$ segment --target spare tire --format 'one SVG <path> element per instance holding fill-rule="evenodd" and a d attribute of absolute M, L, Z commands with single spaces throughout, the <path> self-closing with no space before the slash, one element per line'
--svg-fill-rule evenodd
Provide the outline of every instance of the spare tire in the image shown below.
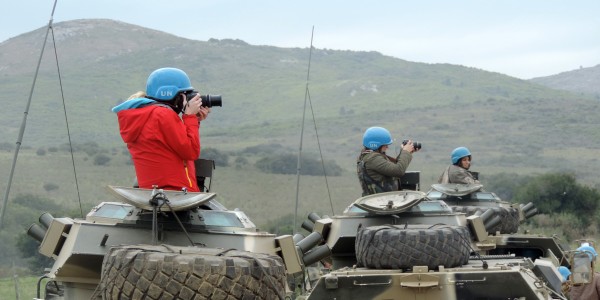
<path fill-rule="evenodd" d="M 470 252 L 470 235 L 466 227 L 460 226 L 436 225 L 385 225 L 383 226 L 359 227 L 356 239 L 355 249 L 358 265 L 369 268 L 382 269 L 410 269 L 416 266 L 426 266 L 430 269 L 436 269 L 440 266 L 449 267 L 456 267 L 468 263 Z"/>
<path fill-rule="evenodd" d="M 240 251 L 206 248 L 144 245 L 112 247 L 104 257 L 101 280 L 99 288 L 103 299 L 284 299 L 285 294 L 286 276 L 285 268 L 279 256 Z"/>

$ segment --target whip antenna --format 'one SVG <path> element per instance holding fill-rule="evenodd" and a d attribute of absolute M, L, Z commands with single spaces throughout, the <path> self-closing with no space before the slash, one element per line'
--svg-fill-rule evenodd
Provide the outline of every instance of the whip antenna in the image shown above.
<path fill-rule="evenodd" d="M 0 228 L 3 227 L 4 218 L 13 178 L 16 165 L 16 163 L 23 138 L 32 98 L 43 56 L 48 36 L 53 27 L 53 17 L 58 0 L 55 0 L 54 3 L 44 38 L 33 81 L 28 98 L 17 141 L 14 155 L 3 202 L 2 208 L 0 214 Z M 58 59 L 56 53 L 56 46 L 54 43 L 55 55 L 57 62 L 57 69 L 58 67 Z M 61 84 L 61 94 L 62 92 L 62 82 Z M 64 95 L 63 97 L 63 107 L 64 105 Z M 59 71 L 59 80 L 60 78 L 60 69 Z M 80 211 L 81 209 L 81 200 L 80 203 Z M 53 42 L 54 40 L 54 33 L 53 35 Z M 74 161 L 73 156 L 72 159 Z M 83 215 L 82 210 L 81 213 Z"/>
<path fill-rule="evenodd" d="M 24 114 L 22 123 L 20 129 L 13 160 L 4 199 L 3 200 L 3 204 L 0 216 L 0 228 L 2 227 L 6 210 L 7 202 L 9 195 L 17 159 L 23 137 L 28 114 L 29 109 L 36 81 L 40 67 L 44 51 L 47 38 L 50 31 L 52 27 L 53 21 L 53 17 L 57 2 L 57 0 L 55 0 L 52 10 L 49 22 L 48 23 L 46 32 L 40 55 L 36 69 L 33 81 L 29 95 L 28 100 Z"/>
<path fill-rule="evenodd" d="M 334 214 L 334 210 L 329 189 L 327 177 L 325 170 L 324 162 L 319 140 L 317 128 L 311 101 L 309 88 L 310 74 L 312 55 L 313 47 L 314 27 L 313 25 L 311 35 L 311 41 L 310 45 L 308 67 L 307 72 L 305 93 L 303 114 L 302 121 L 300 140 L 298 156 L 297 161 L 297 177 L 296 194 L 295 209 L 294 218 L 293 233 L 297 233 L 297 221 L 299 198 L 300 177 L 301 171 L 301 157 L 303 141 L 304 127 L 306 113 L 307 103 L 308 103 L 311 110 L 315 132 L 323 169 L 323 172 L 327 189 L 332 214 Z"/>

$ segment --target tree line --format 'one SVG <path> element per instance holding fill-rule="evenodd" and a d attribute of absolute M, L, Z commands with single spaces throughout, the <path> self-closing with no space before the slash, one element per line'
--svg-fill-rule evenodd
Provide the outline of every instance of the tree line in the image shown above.
<path fill-rule="evenodd" d="M 241 168 L 251 164 L 246 157 L 247 155 L 261 157 L 253 164 L 260 172 L 275 174 L 296 174 L 298 169 L 297 156 L 291 153 L 279 144 L 270 144 L 268 145 L 260 145 L 248 147 L 238 152 L 233 152 L 229 153 L 210 147 L 203 148 L 201 151 L 201 158 L 213 160 L 216 166 L 227 167 L 231 165 L 230 160 L 230 156 L 236 156 L 234 163 L 237 168 Z M 88 157 L 92 157 L 92 163 L 96 166 L 107 166 L 113 161 L 111 157 L 120 153 L 125 156 L 129 156 L 129 151 L 125 148 L 120 149 L 116 148 L 108 149 L 101 147 L 97 142 L 86 142 L 88 143 L 70 145 L 64 144 L 59 146 L 41 147 L 36 150 L 37 156 L 44 156 L 50 153 L 64 152 L 69 153 L 83 152 L 88 156 L 84 160 L 88 161 Z M 301 160 L 300 170 L 302 175 L 311 175 L 320 176 L 324 175 L 333 176 L 340 176 L 343 170 L 335 161 L 331 160 L 322 162 L 319 158 L 304 155 Z M 277 153 L 276 150 L 286 150 Z M 48 187 L 55 190 L 58 187 Z M 132 163 L 129 157 L 128 164 Z"/>

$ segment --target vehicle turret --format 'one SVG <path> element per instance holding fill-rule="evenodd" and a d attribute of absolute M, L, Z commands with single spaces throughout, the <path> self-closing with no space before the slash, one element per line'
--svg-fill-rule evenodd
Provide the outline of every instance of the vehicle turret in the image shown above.
<path fill-rule="evenodd" d="M 302 228 L 319 233 L 325 238 L 323 244 L 331 248 L 332 267 L 313 284 L 311 292 L 302 299 L 411 299 L 417 297 L 428 299 L 477 299 L 481 298 L 508 299 L 563 299 L 558 265 L 568 263 L 564 258 L 564 252 L 554 238 L 527 234 L 516 234 L 519 223 L 535 214 L 532 205 L 513 205 L 502 200 L 492 193 L 484 192 L 481 185 L 434 185 L 428 193 L 408 189 L 365 196 L 354 201 L 342 214 L 320 218 L 314 212 Z M 419 183 L 406 179 L 404 186 L 419 187 Z M 418 175 L 411 174 L 409 178 L 418 179 Z M 463 207 L 477 207 L 471 210 Z"/>

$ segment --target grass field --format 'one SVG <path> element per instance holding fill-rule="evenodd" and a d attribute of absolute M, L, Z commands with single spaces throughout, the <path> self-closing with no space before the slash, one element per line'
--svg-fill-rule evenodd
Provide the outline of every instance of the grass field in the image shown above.
<path fill-rule="evenodd" d="M 20 300 L 30 300 L 36 297 L 37 289 L 37 285 L 38 277 L 32 276 L 19 277 L 15 277 L 11 276 L 11 277 L 0 278 L 0 299 L 5 300 L 13 299 Z"/>
<path fill-rule="evenodd" d="M 340 176 L 302 176 L 261 173 L 252 163 L 256 158 L 248 157 L 248 163 L 243 165 L 234 165 L 235 157 L 230 157 L 230 166 L 216 168 L 211 179 L 211 192 L 218 193 L 218 201 L 230 209 L 238 208 L 246 212 L 257 225 L 294 213 L 296 204 L 298 204 L 298 217 L 303 219 L 310 211 L 328 214 L 341 213 L 343 209 L 359 197 L 361 192 L 354 168 L 354 158 L 348 155 L 335 157 L 336 163 L 343 168 Z M 49 152 L 44 155 L 37 155 L 35 149 L 21 149 L 10 191 L 10 199 L 22 194 L 33 194 L 65 206 L 68 211 L 79 211 L 79 198 L 84 214 L 95 205 L 104 201 L 117 201 L 107 191 L 107 185 L 131 186 L 135 177 L 133 166 L 127 163 L 129 159 L 120 149 L 104 149 L 111 160 L 105 165 L 94 165 L 94 159 L 82 152 L 75 153 L 75 168 L 72 164 L 70 154 L 63 152 Z M 423 152 L 414 154 L 409 171 L 420 171 L 421 190 L 426 191 L 436 182 L 441 171 L 446 165 L 445 159 L 431 157 L 426 148 Z M 517 172 L 522 175 L 527 174 L 538 174 L 551 171 L 552 167 L 536 166 L 523 166 L 517 169 L 486 164 L 477 159 L 474 169 L 484 176 L 505 172 Z M 0 155 L 0 169 L 5 171 L 0 174 L 0 190 L 5 191 L 12 160 L 13 153 L 2 151 Z M 557 154 L 547 151 L 548 159 Z M 77 172 L 77 182 L 75 181 L 74 168 Z M 11 209 L 10 201 L 6 211 Z M 581 167 L 580 172 L 587 170 Z M 333 158 L 325 157 L 327 161 Z"/>
<path fill-rule="evenodd" d="M 217 167 L 212 177 L 211 190 L 218 194 L 218 201 L 230 209 L 238 208 L 246 213 L 257 226 L 264 226 L 273 220 L 293 214 L 298 203 L 298 226 L 310 211 L 322 214 L 339 214 L 360 195 L 360 189 L 352 165 L 352 158 L 338 158 L 338 164 L 343 166 L 342 176 L 328 177 L 326 182 L 324 176 L 303 176 L 268 174 L 260 172 L 251 164 L 253 160 L 249 159 L 250 163 L 242 166 Z M 11 199 L 20 194 L 35 194 L 66 206 L 71 210 L 78 209 L 77 194 L 70 155 L 63 153 L 49 153 L 39 156 L 34 149 L 24 149 L 20 155 L 11 192 Z M 116 201 L 106 191 L 106 185 L 130 185 L 134 176 L 133 166 L 126 163 L 128 157 L 119 151 L 114 151 L 110 153 L 111 161 L 107 166 L 97 166 L 93 164 L 93 159 L 82 153 L 75 154 L 79 193 L 82 200 L 84 215 L 94 205 L 102 201 Z M 9 276 L 0 278 L 0 299 L 32 299 L 36 296 L 37 276 L 13 277 Z M 433 160 L 425 152 L 416 154 L 410 169 L 421 171 L 421 190 L 427 191 L 430 185 L 436 181 L 443 163 Z M 0 156 L 0 168 L 6 170 L 10 167 L 12 153 L 2 152 Z M 486 167 L 483 174 L 491 174 L 512 171 L 507 168 Z M 521 169 L 521 173 L 544 173 L 544 168 Z M 59 188 L 47 191 L 45 187 L 50 183 L 55 184 Z M 536 233 L 550 235 L 558 232 L 552 231 L 545 232 L 531 230 Z M 6 178 L 2 176 L 0 186 L 3 191 Z M 544 155 L 556 155 L 550 151 Z M 295 188 L 299 179 L 299 189 Z M 37 220 L 24 220 L 31 223 Z M 7 212 L 10 214 L 10 203 Z"/>

